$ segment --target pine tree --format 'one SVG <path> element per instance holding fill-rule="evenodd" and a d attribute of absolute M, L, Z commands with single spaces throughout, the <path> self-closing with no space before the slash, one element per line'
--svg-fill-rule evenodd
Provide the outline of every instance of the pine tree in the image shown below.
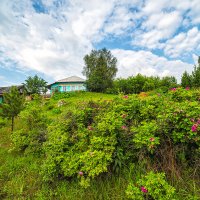
<path fill-rule="evenodd" d="M 188 71 L 185 71 L 182 76 L 181 79 L 181 86 L 184 87 L 191 87 L 192 85 L 192 77 L 193 76 L 189 75 L 190 74 L 186 72 Z"/>
<path fill-rule="evenodd" d="M 13 86 L 8 93 L 4 93 L 4 97 L 3 95 L 4 101 L 2 105 L 2 111 L 1 115 L 4 117 L 12 120 L 11 129 L 13 133 L 14 125 L 14 119 L 20 112 L 23 108 L 24 102 L 24 96 L 20 94 L 16 86 Z"/>
<path fill-rule="evenodd" d="M 198 63 L 199 64 L 195 65 L 194 69 L 192 73 L 192 86 L 196 87 L 200 87 L 200 56 L 198 59 Z"/>

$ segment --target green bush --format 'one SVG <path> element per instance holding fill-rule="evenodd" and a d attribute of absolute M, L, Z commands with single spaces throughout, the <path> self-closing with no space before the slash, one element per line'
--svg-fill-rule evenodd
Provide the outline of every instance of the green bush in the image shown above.
<path fill-rule="evenodd" d="M 47 122 L 48 124 L 47 118 L 43 112 L 41 106 L 38 105 L 38 103 L 31 103 L 33 104 L 29 104 L 25 110 L 21 112 L 19 116 L 22 122 L 23 122 L 23 126 L 21 129 L 14 131 L 11 138 L 14 145 L 14 148 L 22 151 L 26 151 L 26 153 L 31 153 L 29 152 L 35 153 L 35 152 L 39 153 L 43 151 L 42 146 L 43 142 L 46 140 L 46 136 Z"/>
<path fill-rule="evenodd" d="M 127 196 L 131 199 L 138 200 L 150 199 L 155 200 L 173 200 L 175 195 L 175 188 L 169 185 L 166 180 L 165 178 L 165 174 L 163 173 L 155 173 L 151 171 L 144 176 L 138 180 L 135 180 L 134 184 L 132 181 L 128 186 L 126 192 Z"/>

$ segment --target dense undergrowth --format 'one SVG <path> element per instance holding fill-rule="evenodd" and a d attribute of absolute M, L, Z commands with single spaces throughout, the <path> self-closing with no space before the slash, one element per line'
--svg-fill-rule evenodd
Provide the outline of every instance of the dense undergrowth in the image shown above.
<path fill-rule="evenodd" d="M 174 88 L 166 93 L 149 92 L 136 95 L 111 95 L 83 92 L 56 96 L 48 100 L 43 100 L 36 96 L 33 102 L 27 102 L 25 108 L 20 114 L 16 121 L 14 133 L 10 133 L 9 122 L 0 118 L 0 132 L 1 138 L 0 155 L 0 199 L 129 199 L 195 199 L 200 199 L 200 91 L 181 88 Z"/>

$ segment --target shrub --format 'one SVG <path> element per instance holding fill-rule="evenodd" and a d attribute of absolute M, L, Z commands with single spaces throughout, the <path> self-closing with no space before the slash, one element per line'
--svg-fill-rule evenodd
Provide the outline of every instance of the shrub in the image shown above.
<path fill-rule="evenodd" d="M 175 188 L 169 185 L 166 180 L 165 178 L 165 174 L 163 173 L 155 173 L 151 171 L 141 178 L 135 181 L 134 184 L 132 181 L 128 186 L 126 192 L 127 196 L 131 199 L 138 200 L 150 199 L 157 200 L 170 200 L 174 199 L 175 193 Z"/>
<path fill-rule="evenodd" d="M 28 105 L 26 110 L 22 111 L 20 114 L 21 121 L 23 122 L 23 128 L 20 129 L 14 132 L 13 133 L 11 137 L 15 149 L 25 151 L 26 149 L 26 153 L 34 152 L 32 153 L 38 152 L 38 153 L 42 152 L 42 145 L 46 138 L 47 118 L 41 110 L 41 108 L 38 104 L 34 102 L 34 103 Z"/>

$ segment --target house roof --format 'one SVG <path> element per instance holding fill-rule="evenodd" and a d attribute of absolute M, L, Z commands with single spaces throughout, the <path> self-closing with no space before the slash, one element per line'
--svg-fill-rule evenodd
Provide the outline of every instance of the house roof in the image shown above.
<path fill-rule="evenodd" d="M 85 82 L 85 80 L 77 76 L 72 76 L 70 77 L 56 81 L 57 82 Z"/>
<path fill-rule="evenodd" d="M 70 77 L 56 81 L 53 83 L 48 85 L 47 87 L 50 89 L 51 85 L 52 85 L 56 83 L 84 83 L 85 81 L 85 80 L 77 76 L 72 76 Z"/>
<path fill-rule="evenodd" d="M 10 92 L 9 91 L 12 86 L 9 86 L 5 87 L 0 87 L 0 94 L 2 94 L 6 92 Z M 16 87 L 19 89 L 21 89 L 25 86 L 23 85 L 18 85 Z"/>

